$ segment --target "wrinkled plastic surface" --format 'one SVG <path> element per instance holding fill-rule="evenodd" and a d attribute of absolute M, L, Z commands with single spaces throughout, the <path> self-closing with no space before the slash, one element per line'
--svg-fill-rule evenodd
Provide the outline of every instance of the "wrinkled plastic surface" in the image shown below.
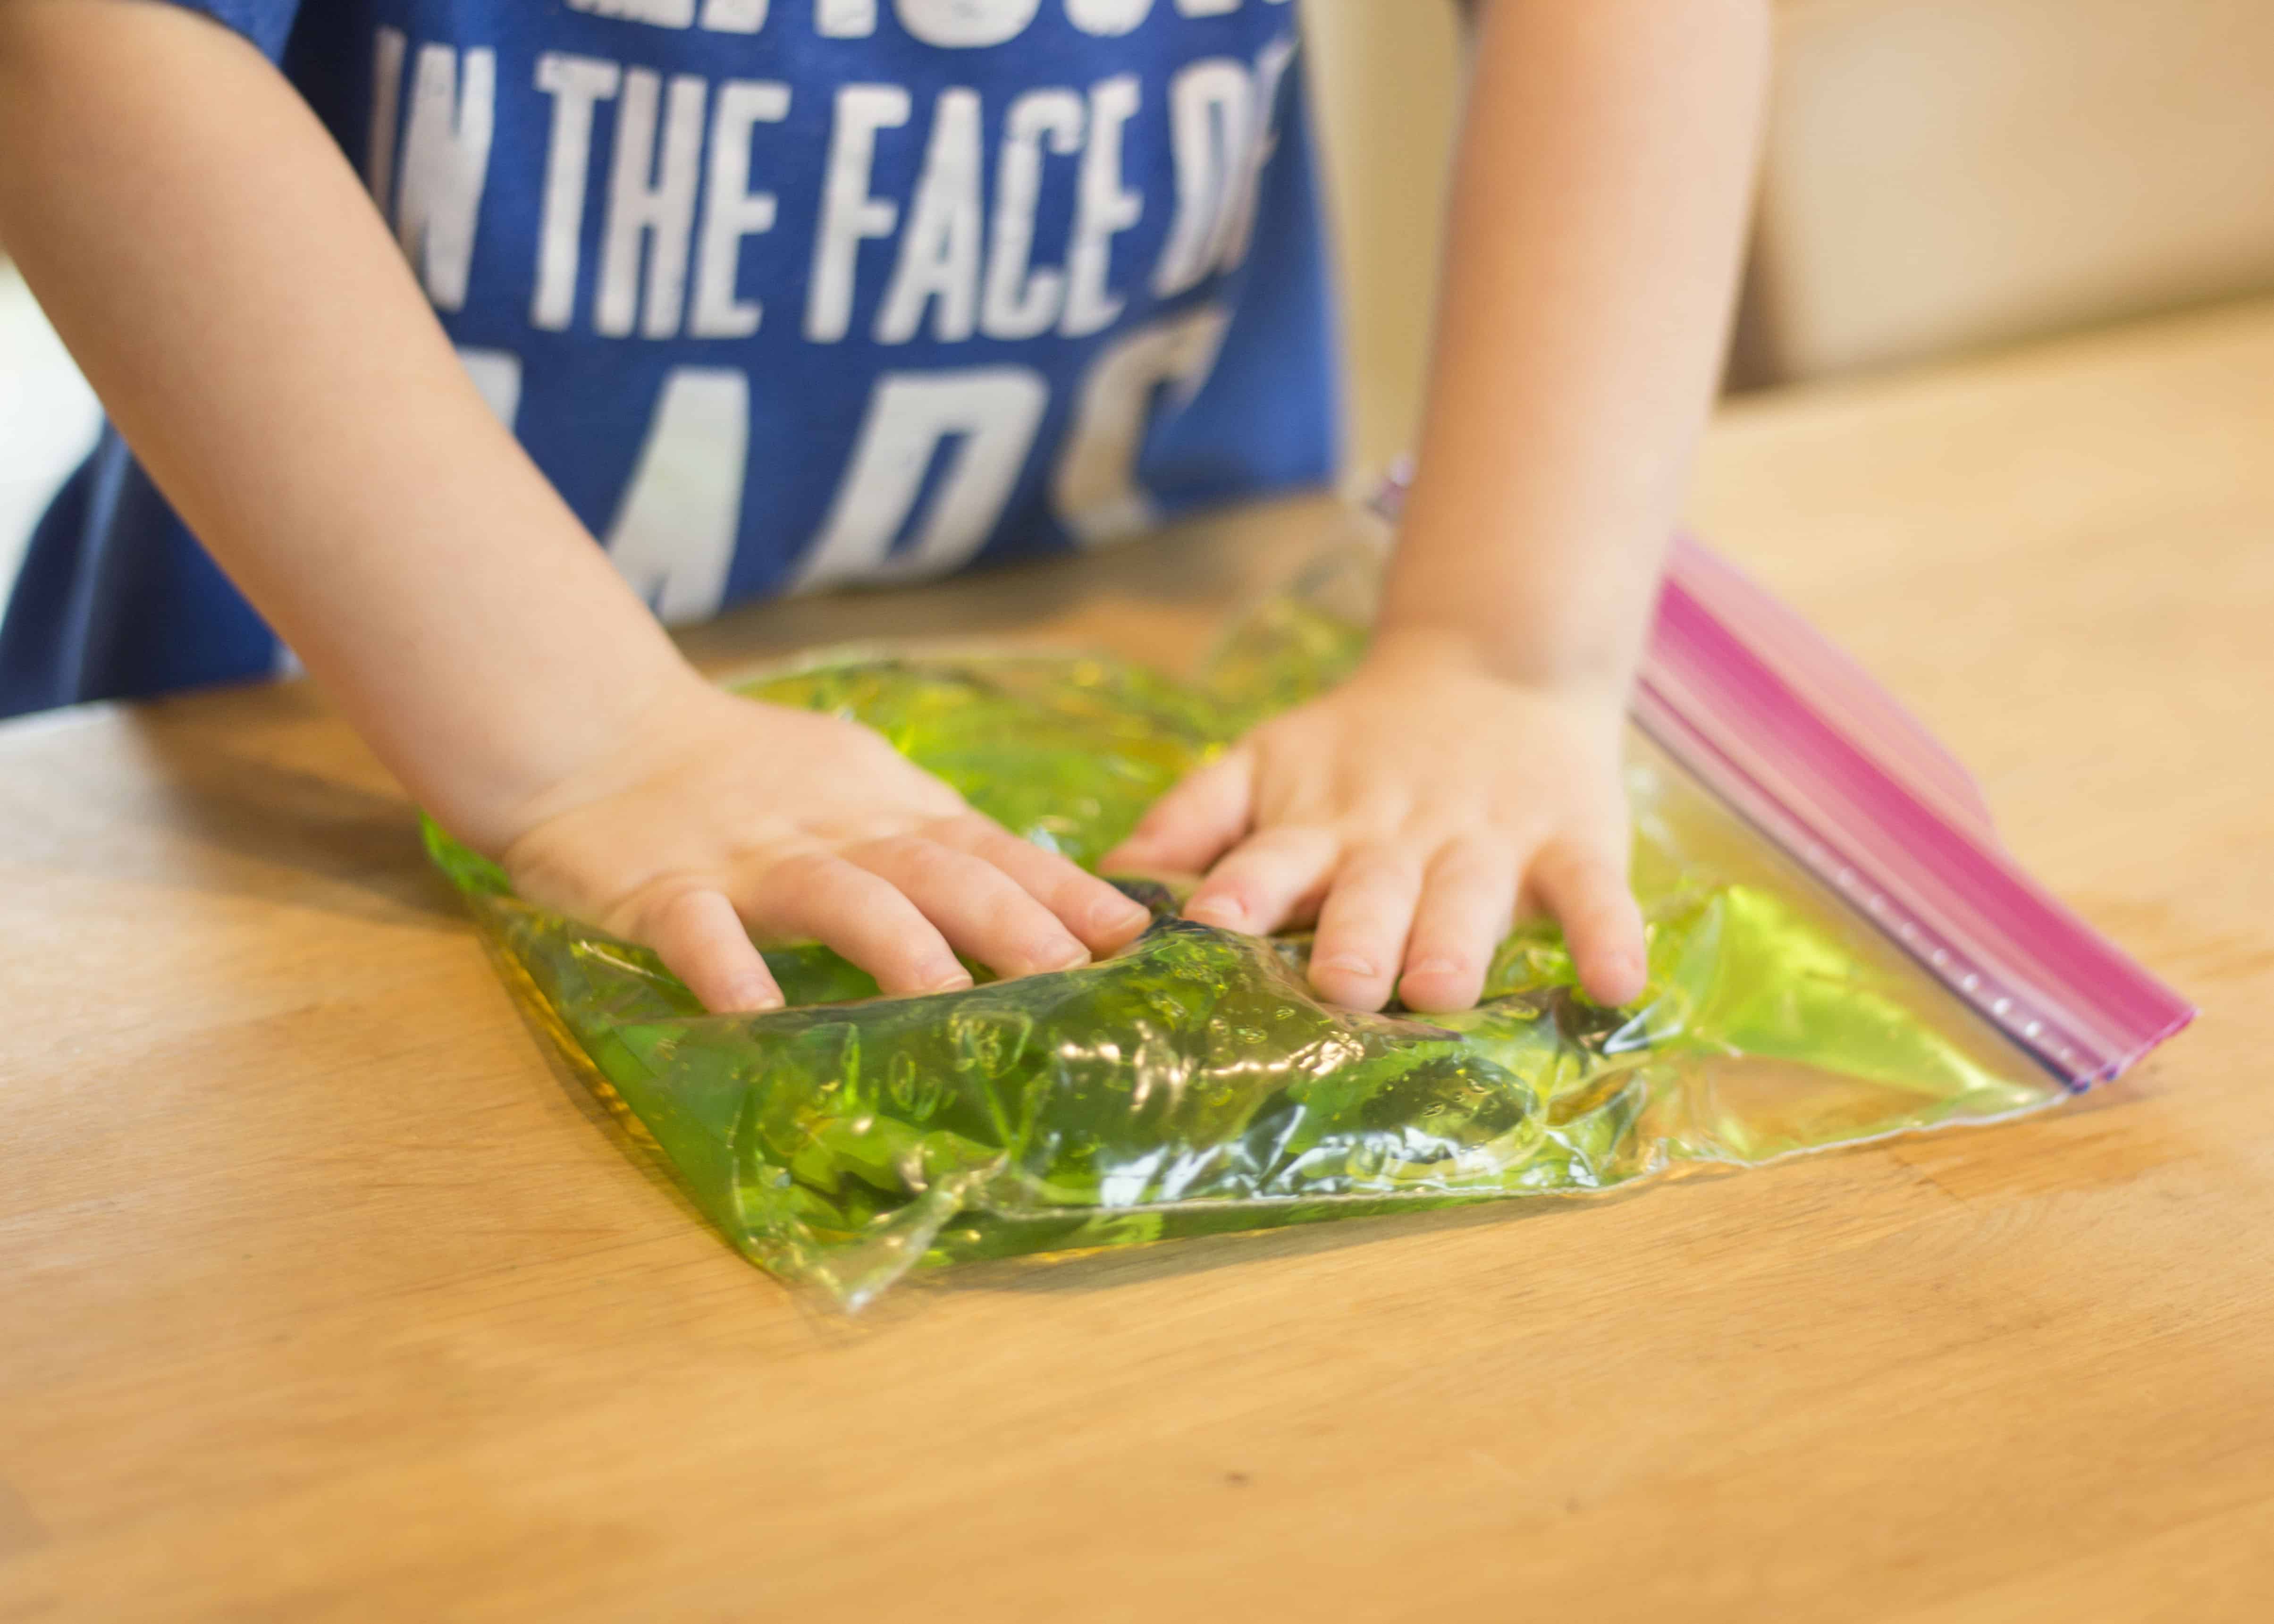
<path fill-rule="evenodd" d="M 883 1000 L 863 974 L 818 947 L 768 953 L 792 1008 L 757 1017 L 709 1017 L 650 953 L 519 903 L 497 869 L 430 829 L 434 855 L 470 898 L 508 978 L 574 1061 L 644 1126 L 716 1223 L 753 1260 L 855 1307 L 915 1266 L 1141 1242 L 1494 1198 L 1593 1193 L 1686 1165 L 1742 1165 L 1934 1124 L 2001 1117 L 2064 1097 L 2060 1086 L 1638 741 L 1630 783 L 1637 819 L 1636 883 L 1650 927 L 1650 982 L 1634 1006 L 1606 1010 L 1584 996 L 1553 927 L 1523 928 L 1500 949 L 1481 1005 L 1456 1016 L 1359 1015 L 1321 1005 L 1303 981 L 1306 938 L 1250 939 L 1180 919 L 1159 885 L 1125 883 L 1156 910 L 1153 928 L 1110 962 L 919 999 Z M 1203 682 L 1186 685 L 1114 660 L 995 654 L 828 658 L 749 686 L 754 695 L 860 718 L 1022 836 L 1093 863 L 1161 792 L 1259 715 L 1314 692 L 1356 657 L 1360 633 L 1292 596 L 1267 604 L 1227 642 Z"/>

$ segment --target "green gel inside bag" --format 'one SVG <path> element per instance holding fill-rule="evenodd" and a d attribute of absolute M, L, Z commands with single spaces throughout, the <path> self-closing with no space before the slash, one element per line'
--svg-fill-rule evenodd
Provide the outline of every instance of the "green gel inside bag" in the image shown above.
<path fill-rule="evenodd" d="M 1995 1119 L 2066 1097 L 2059 1085 L 1638 739 L 1630 771 L 1636 888 L 1649 925 L 1649 986 L 1632 1007 L 1606 1010 L 1585 998 L 1552 925 L 1521 927 L 1500 948 L 1480 1006 L 1457 1015 L 1356 1014 L 1321 1004 L 1304 982 L 1306 937 L 1248 938 L 1181 919 L 1161 885 L 1123 881 L 1156 915 L 1141 938 L 1108 962 L 943 995 L 884 1000 L 868 976 L 818 946 L 766 954 L 791 1007 L 765 1016 L 710 1017 L 650 952 L 519 902 L 501 870 L 428 826 L 429 849 L 468 900 L 508 981 L 582 1074 L 636 1118 L 725 1235 L 768 1271 L 856 1307 L 915 1266 L 1107 1246 L 1493 1199 L 1593 1193 L 1683 1167 L 1743 1165 L 1941 1124 Z M 826 657 L 745 686 L 751 695 L 862 720 L 1019 835 L 1093 865 L 1157 796 L 1258 717 L 1316 692 L 1357 658 L 1363 634 L 1291 597 L 1270 602 L 1236 630 L 1201 681 L 1186 684 L 1109 658 L 1000 654 Z"/>

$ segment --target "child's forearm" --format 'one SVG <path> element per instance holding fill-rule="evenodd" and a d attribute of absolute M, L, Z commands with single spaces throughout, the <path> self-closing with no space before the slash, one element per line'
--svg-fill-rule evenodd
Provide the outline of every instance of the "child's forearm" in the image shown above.
<path fill-rule="evenodd" d="M 1383 607 L 1382 636 L 1445 640 L 1507 677 L 1622 697 L 1631 675 L 1689 462 L 1714 387 L 1733 297 L 1766 79 L 1769 25 L 1766 0 L 1487 0 L 1477 8 L 1472 81 L 1456 164 L 1436 342 L 1418 471 Z"/>
<path fill-rule="evenodd" d="M 675 650 L 565 505 L 481 402 L 351 169 L 304 103 L 249 45 L 207 20 L 140 0 L 5 0 L 0 24 L 0 231 L 135 452 L 184 518 L 408 786 L 463 835 L 491 846 L 511 835 L 518 807 L 687 673 Z"/>

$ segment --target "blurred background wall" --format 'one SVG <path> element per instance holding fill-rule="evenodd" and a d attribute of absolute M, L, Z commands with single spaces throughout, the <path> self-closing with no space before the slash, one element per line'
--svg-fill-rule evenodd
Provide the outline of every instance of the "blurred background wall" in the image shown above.
<path fill-rule="evenodd" d="M 1775 90 L 1732 383 L 1755 388 L 1924 360 L 2205 299 L 2274 288 L 2274 0 L 1780 0 Z M 1374 470 L 1412 442 L 1420 402 L 1447 158 L 1460 94 L 1458 18 L 1453 0 L 1302 0 L 1310 33 L 1309 63 L 1344 280 L 1352 464 Z M 12 273 L 0 267 L 0 583 L 10 578 L 23 530 L 94 432 L 94 406 Z"/>
<path fill-rule="evenodd" d="M 2274 0 L 1778 0 L 1776 67 L 1757 222 L 1731 382 L 1758 387 L 1909 363 L 2274 286 Z M 1376 463 L 1410 439 L 1419 393 L 1446 154 L 1458 99 L 1458 29 L 1452 0 L 1306 0 L 1314 77 L 1345 257 L 1357 460 Z"/>
<path fill-rule="evenodd" d="M 61 344 L 46 324 L 15 268 L 0 253 L 0 598 L 12 582 L 30 529 L 70 469 L 90 450 L 99 425 L 99 407 Z"/>
<path fill-rule="evenodd" d="M 1776 83 L 1737 380 L 1766 385 L 1906 362 L 2274 286 L 2274 0 L 1782 0 Z"/>
<path fill-rule="evenodd" d="M 1378 470 L 1410 445 L 1419 421 L 1435 282 L 1435 268 L 1450 149 L 1460 100 L 1460 33 L 1456 0 L 1302 0 L 1317 132 L 1327 165 L 1329 208 L 1338 246 L 1344 295 L 1350 459 L 1358 471 Z"/>

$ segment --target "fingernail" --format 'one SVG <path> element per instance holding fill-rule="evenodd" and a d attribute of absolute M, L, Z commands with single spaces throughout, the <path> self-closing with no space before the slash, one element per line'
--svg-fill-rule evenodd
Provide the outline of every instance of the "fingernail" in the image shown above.
<path fill-rule="evenodd" d="M 1614 954 L 1604 959 L 1600 980 L 1600 984 L 1606 984 L 1609 996 L 1605 1002 L 1624 1003 L 1640 996 L 1647 986 L 1647 970 L 1644 961 L 1631 955 Z"/>
<path fill-rule="evenodd" d="M 929 994 L 968 989 L 975 984 L 969 974 L 959 968 L 951 975 L 927 985 L 922 990 Z"/>
<path fill-rule="evenodd" d="M 1460 967 L 1455 961 L 1441 957 L 1434 957 L 1409 965 L 1407 971 L 1408 975 L 1430 976 L 1457 973 Z"/>
<path fill-rule="evenodd" d="M 1112 900 L 1100 903 L 1090 914 L 1092 928 L 1103 929 L 1122 928 L 1150 920 L 1150 912 L 1145 906 L 1126 897 L 1117 895 Z"/>
<path fill-rule="evenodd" d="M 1050 942 L 1039 947 L 1030 956 L 1032 961 L 1047 970 L 1060 971 L 1077 967 L 1089 962 L 1090 955 L 1078 942 Z"/>
<path fill-rule="evenodd" d="M 1372 977 L 1375 973 L 1375 966 L 1368 959 L 1352 953 L 1344 952 L 1333 955 L 1319 962 L 1320 967 L 1360 977 Z"/>
<path fill-rule="evenodd" d="M 1225 898 L 1209 898 L 1186 906 L 1186 916 L 1204 923 L 1211 923 L 1228 928 L 1237 927 L 1245 917 L 1245 909 L 1237 900 Z"/>

